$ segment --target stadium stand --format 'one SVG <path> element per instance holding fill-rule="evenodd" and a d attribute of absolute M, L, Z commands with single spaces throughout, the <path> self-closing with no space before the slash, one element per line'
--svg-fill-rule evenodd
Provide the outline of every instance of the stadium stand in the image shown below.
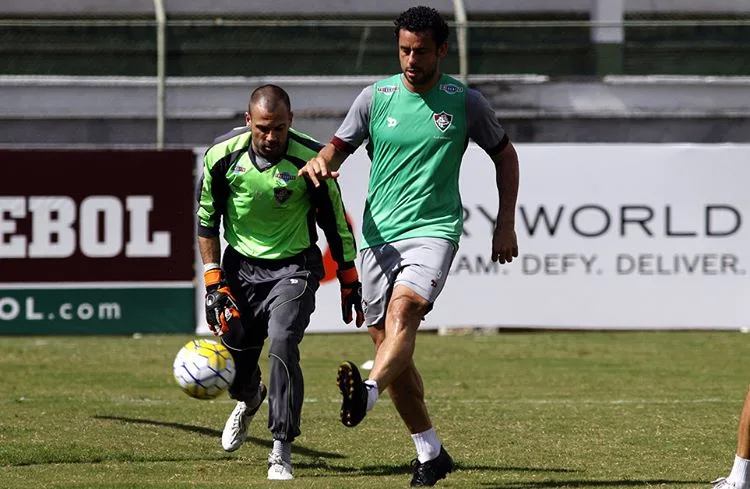
<path fill-rule="evenodd" d="M 470 82 L 489 96 L 513 136 L 519 141 L 745 141 L 750 139 L 750 103 L 746 96 L 750 64 L 750 3 L 742 0 L 693 0 L 684 3 L 665 0 L 506 0 L 464 0 L 469 20 L 468 48 Z M 292 77 L 320 77 L 292 83 L 306 95 L 294 99 L 316 99 L 317 90 L 328 94 L 324 102 L 298 110 L 298 120 L 319 138 L 330 132 L 363 82 L 397 70 L 390 20 L 411 3 L 400 0 L 363 1 L 333 0 L 264 2 L 180 0 L 166 2 L 166 73 L 169 78 L 167 141 L 173 145 L 193 145 L 233 120 L 241 121 L 242 101 L 249 84 Z M 0 145 L 32 144 L 35 130 L 44 130 L 54 144 L 148 144 L 153 140 L 154 94 L 157 44 L 153 1 L 101 2 L 94 0 L 5 0 L 0 7 L 0 80 L 2 107 Z M 454 74 L 460 71 L 455 41 L 443 69 Z M 429 2 L 452 20 L 454 8 L 451 0 Z M 624 24 L 613 25 L 610 9 L 619 6 Z M 48 118 L 72 117 L 64 129 Z M 667 122 L 670 131 L 654 131 L 651 126 Z M 194 100 L 184 94 L 202 90 L 204 97 Z M 128 107 L 116 108 L 119 99 L 129 101 Z M 211 106 L 201 103 L 210 92 Z M 58 95 L 52 104 L 49 93 Z"/>

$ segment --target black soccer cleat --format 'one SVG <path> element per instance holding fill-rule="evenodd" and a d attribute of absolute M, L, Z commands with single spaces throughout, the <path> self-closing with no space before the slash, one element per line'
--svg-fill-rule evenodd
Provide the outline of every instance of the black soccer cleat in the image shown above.
<path fill-rule="evenodd" d="M 367 398 L 367 389 L 356 366 L 352 362 L 346 361 L 341 363 L 338 369 L 336 381 L 342 396 L 342 404 L 340 413 L 341 421 L 346 427 L 353 427 L 359 424 L 364 418 L 366 414 Z"/>
<path fill-rule="evenodd" d="M 454 461 L 441 445 L 440 454 L 435 458 L 426 462 L 422 463 L 415 459 L 412 462 L 413 477 L 410 484 L 411 487 L 417 487 L 434 486 L 438 480 L 443 479 L 454 469 Z"/>

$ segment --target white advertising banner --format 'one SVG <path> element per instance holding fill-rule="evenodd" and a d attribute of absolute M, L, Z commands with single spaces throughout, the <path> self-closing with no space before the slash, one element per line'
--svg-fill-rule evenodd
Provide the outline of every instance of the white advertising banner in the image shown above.
<path fill-rule="evenodd" d="M 750 326 L 750 231 L 745 220 L 750 213 L 750 145 L 564 144 L 518 144 L 521 177 L 516 222 L 520 254 L 511 264 L 499 265 L 490 261 L 491 234 L 498 201 L 492 162 L 481 149 L 472 144 L 465 154 L 460 178 L 465 216 L 464 233 L 445 288 L 422 327 L 513 327 L 577 329 L 704 328 L 736 329 Z M 368 156 L 360 149 L 343 165 L 340 184 L 355 232 L 359 233 L 369 170 Z M 341 322 L 338 285 L 334 279 L 321 285 L 309 331 L 350 331 L 354 328 Z M 202 286 L 197 295 L 202 310 Z M 198 332 L 206 332 L 204 324 L 198 324 Z"/>

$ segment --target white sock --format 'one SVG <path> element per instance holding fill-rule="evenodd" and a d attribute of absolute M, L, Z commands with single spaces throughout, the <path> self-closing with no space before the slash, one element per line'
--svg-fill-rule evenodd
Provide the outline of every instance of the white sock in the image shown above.
<path fill-rule="evenodd" d="M 364 383 L 366 387 L 368 392 L 368 396 L 366 410 L 368 412 L 372 410 L 378 398 L 379 394 L 379 390 L 376 381 L 368 379 Z"/>
<path fill-rule="evenodd" d="M 424 463 L 437 457 L 440 453 L 441 443 L 434 428 L 430 428 L 429 430 L 419 433 L 411 435 L 415 445 L 417 453 L 417 458 L 420 463 Z"/>
<path fill-rule="evenodd" d="M 727 479 L 738 487 L 744 487 L 750 479 L 750 460 L 744 459 L 736 455 L 735 456 L 734 464 L 730 474 Z"/>
<path fill-rule="evenodd" d="M 274 439 L 273 444 L 272 454 L 281 456 L 282 460 L 286 461 L 287 463 L 291 463 L 291 442 Z"/>

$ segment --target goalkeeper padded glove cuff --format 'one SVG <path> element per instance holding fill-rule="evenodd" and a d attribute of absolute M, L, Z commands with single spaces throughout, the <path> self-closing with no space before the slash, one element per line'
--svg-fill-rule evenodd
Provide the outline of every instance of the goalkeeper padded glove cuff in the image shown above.
<path fill-rule="evenodd" d="M 209 327 L 215 336 L 219 336 L 225 333 L 229 330 L 230 321 L 240 316 L 237 304 L 223 276 L 222 270 L 220 269 L 211 269 L 204 273 L 204 279 L 206 287 L 205 305 L 206 319 Z"/>
<path fill-rule="evenodd" d="M 356 316 L 355 325 L 359 328 L 364 322 L 364 316 L 362 306 L 361 286 L 356 267 L 337 271 L 337 276 L 340 283 L 341 291 L 341 297 L 342 319 L 347 324 L 351 323 L 353 318 L 352 309 L 353 308 Z"/>

